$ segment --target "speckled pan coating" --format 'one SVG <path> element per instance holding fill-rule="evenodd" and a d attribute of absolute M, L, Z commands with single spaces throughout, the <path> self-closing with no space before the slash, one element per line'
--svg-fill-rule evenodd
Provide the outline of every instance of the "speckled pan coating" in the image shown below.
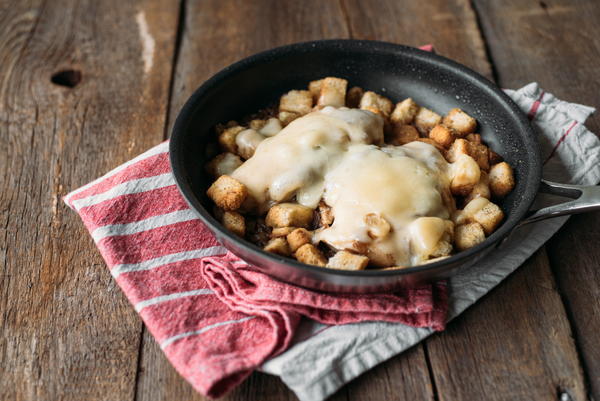
<path fill-rule="evenodd" d="M 180 191 L 191 206 L 225 246 L 263 271 L 281 280 L 312 288 L 329 291 L 364 292 L 388 290 L 450 276 L 459 269 L 476 262 L 508 235 L 529 210 L 537 192 L 541 176 L 541 164 L 536 137 L 526 117 L 509 98 L 491 82 L 473 71 L 441 56 L 410 47 L 374 41 L 342 40 L 328 40 L 295 44 L 277 48 L 251 56 L 225 68 L 198 88 L 183 107 L 173 128 L 170 145 L 171 166 Z M 310 266 L 264 252 L 258 247 L 227 232 L 209 213 L 211 206 L 204 192 L 211 181 L 202 167 L 214 153 L 211 149 L 215 141 L 213 127 L 218 123 L 242 117 L 277 101 L 280 95 L 291 89 L 304 89 L 309 81 L 331 76 L 346 78 L 351 86 L 357 85 L 384 95 L 396 102 L 410 96 L 419 104 L 442 114 L 457 106 L 477 119 L 483 140 L 504 157 L 515 170 L 517 188 L 500 204 L 507 216 L 505 222 L 482 244 L 437 263 L 398 270 L 346 272 Z"/>

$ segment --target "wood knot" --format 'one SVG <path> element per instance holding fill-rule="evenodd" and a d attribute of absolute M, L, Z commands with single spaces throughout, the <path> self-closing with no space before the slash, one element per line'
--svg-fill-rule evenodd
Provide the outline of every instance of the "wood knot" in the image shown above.
<path fill-rule="evenodd" d="M 70 88 L 74 88 L 76 86 L 81 82 L 82 76 L 81 72 L 77 70 L 71 69 L 67 69 L 54 73 L 51 78 L 51 82 L 57 85 L 66 87 Z"/>
<path fill-rule="evenodd" d="M 539 4 L 542 9 L 546 10 L 548 7 L 548 5 L 543 1 L 539 1 Z"/>

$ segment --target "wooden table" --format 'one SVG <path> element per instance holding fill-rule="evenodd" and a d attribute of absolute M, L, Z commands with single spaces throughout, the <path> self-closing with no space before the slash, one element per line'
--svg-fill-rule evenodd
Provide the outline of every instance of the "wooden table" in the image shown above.
<path fill-rule="evenodd" d="M 222 67 L 253 53 L 287 43 L 325 38 L 377 39 L 416 46 L 433 42 L 439 53 L 465 64 L 504 87 L 515 88 L 534 80 L 561 98 L 600 107 L 600 3 L 596 0 L 492 0 L 366 1 L 342 0 L 264 1 L 222 0 L 142 1 L 0 0 L 0 266 L 0 400 L 204 400 L 174 371 L 112 279 L 79 218 L 60 201 L 63 195 L 165 139 L 180 107 L 194 89 Z M 356 379 L 333 396 L 334 400 L 566 400 L 600 399 L 600 271 L 599 266 L 600 212 L 573 217 L 557 235 L 507 280 L 440 333 Z M 228 400 L 287 400 L 296 398 L 277 378 L 257 373 L 228 396 Z M 600 132 L 600 118 L 592 117 L 587 124 L 592 131 Z"/>

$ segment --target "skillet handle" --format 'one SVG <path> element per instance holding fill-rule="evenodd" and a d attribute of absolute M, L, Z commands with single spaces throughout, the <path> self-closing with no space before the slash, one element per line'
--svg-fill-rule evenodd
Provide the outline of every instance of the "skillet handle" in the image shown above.
<path fill-rule="evenodd" d="M 522 225 L 549 218 L 580 213 L 597 210 L 600 210 L 600 186 L 588 186 L 564 184 L 542 180 L 539 191 L 545 193 L 570 198 L 573 200 L 567 202 L 551 206 L 534 211 L 518 225 Z"/>

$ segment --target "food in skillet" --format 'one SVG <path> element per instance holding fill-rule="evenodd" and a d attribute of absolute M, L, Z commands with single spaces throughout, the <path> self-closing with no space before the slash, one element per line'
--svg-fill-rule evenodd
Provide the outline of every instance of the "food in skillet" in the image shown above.
<path fill-rule="evenodd" d="M 452 109 L 443 117 L 408 98 L 395 105 L 384 96 L 356 87 L 347 90 L 347 80 L 328 77 L 309 84 L 308 90 L 292 90 L 282 96 L 277 110 L 265 110 L 242 124 L 233 121 L 216 127 L 221 152 L 205 166 L 215 180 L 206 193 L 215 203 L 215 215 L 227 229 L 272 253 L 294 258 L 303 263 L 337 269 L 358 270 L 369 268 L 402 268 L 431 262 L 477 245 L 493 232 L 504 219 L 503 211 L 492 201 L 506 196 L 515 186 L 512 168 L 482 142 L 475 119 L 459 109 Z"/>

